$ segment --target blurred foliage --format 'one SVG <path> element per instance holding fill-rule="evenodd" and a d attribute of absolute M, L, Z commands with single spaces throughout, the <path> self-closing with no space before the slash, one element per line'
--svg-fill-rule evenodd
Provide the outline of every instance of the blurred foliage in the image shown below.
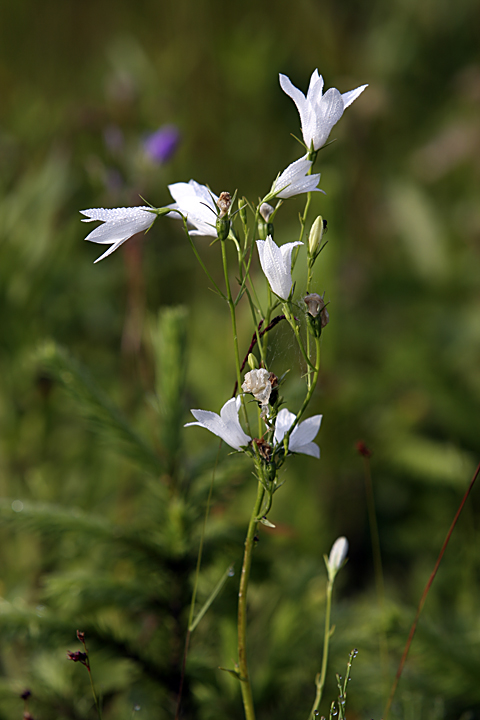
<path fill-rule="evenodd" d="M 297 109 L 278 87 L 277 72 L 284 72 L 304 91 L 315 66 L 329 85 L 346 91 L 368 81 L 369 89 L 347 111 L 318 160 L 326 195 L 314 200 L 312 209 L 328 219 L 328 245 L 318 266 L 318 291 L 326 290 L 331 321 L 324 334 L 322 378 L 312 412 L 323 412 L 321 462 L 295 457 L 271 514 L 277 530 L 261 529 L 251 586 L 249 650 L 259 718 L 307 717 L 321 658 L 325 578 L 322 556 L 339 534 L 350 538 L 350 559 L 336 589 L 335 629 L 323 714 L 336 693 L 335 672 L 343 673 L 350 649 L 358 647 L 347 704 L 351 718 L 380 718 L 418 601 L 449 525 L 480 456 L 480 123 L 480 58 L 478 52 L 479 5 L 474 0 L 370 3 L 309 0 L 232 4 L 213 2 L 83 2 L 46 0 L 41 9 L 27 0 L 3 5 L 0 29 L 0 539 L 0 719 L 21 717 L 21 691 L 32 689 L 29 709 L 37 719 L 94 717 L 86 672 L 66 660 L 65 651 L 78 649 L 74 631 L 85 629 L 96 683 L 104 696 L 106 718 L 173 718 L 199 539 L 214 466 L 213 500 L 200 579 L 198 610 L 232 561 L 238 574 L 246 523 L 254 491 L 247 467 L 199 429 L 182 430 L 190 406 L 219 410 L 235 383 L 228 312 L 206 286 L 178 222 L 157 221 L 152 231 L 94 267 L 99 248 L 84 242 L 78 209 L 171 201 L 166 185 L 192 177 L 218 191 L 237 189 L 254 200 L 299 152 L 289 133 L 299 135 Z M 465 508 L 424 609 L 391 715 L 400 719 L 480 719 L 479 501 L 477 488 Z M 230 579 L 192 636 L 184 687 L 185 718 L 242 718 L 237 682 L 217 666 L 232 667 L 235 657 L 236 577 Z M 360 437 L 374 450 L 372 468 L 386 587 L 383 609 L 376 599 L 361 458 L 354 451 Z M 277 375 L 295 365 L 285 391 L 292 407 L 298 397 L 299 362 L 287 331 L 279 325 L 272 334 L 270 352 Z M 144 137 L 166 123 L 180 128 L 180 146 L 168 164 L 154 164 L 143 151 Z M 282 243 L 296 238 L 301 201 L 292 200 L 282 208 L 276 236 Z M 215 278 L 222 276 L 219 254 L 200 238 L 198 248 Z M 246 351 L 252 334 L 246 307 L 239 316 L 240 344 Z M 381 636 L 386 635 L 389 661 L 381 667 Z"/>

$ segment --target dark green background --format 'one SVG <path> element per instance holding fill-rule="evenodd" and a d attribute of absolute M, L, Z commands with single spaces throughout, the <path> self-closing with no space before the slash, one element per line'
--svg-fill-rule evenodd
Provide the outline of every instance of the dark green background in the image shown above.
<path fill-rule="evenodd" d="M 326 196 L 314 197 L 312 220 L 318 212 L 328 219 L 328 245 L 319 262 L 316 288 L 328 298 L 331 322 L 324 332 L 322 374 L 311 412 L 322 412 L 321 461 L 295 457 L 271 515 L 279 531 L 262 533 L 252 591 L 253 681 L 261 718 L 307 717 L 321 653 L 324 593 L 323 555 L 339 534 L 349 537 L 350 561 L 339 578 L 334 613 L 335 631 L 326 700 L 334 699 L 334 672 L 343 674 L 349 650 L 358 647 L 349 695 L 350 718 L 379 718 L 422 591 L 459 502 L 480 457 L 480 109 L 479 4 L 473 1 L 312 2 L 88 2 L 1 3 L 0 44 L 0 489 L 7 510 L 14 499 L 74 507 L 127 524 L 140 517 L 144 486 L 140 469 L 119 459 L 115 446 L 102 443 L 36 358 L 39 345 L 50 339 L 67 348 L 147 439 L 158 446 L 158 419 L 147 402 L 154 385 L 148 327 L 161 307 L 182 304 L 188 307 L 189 363 L 184 423 L 190 406 L 219 410 L 231 392 L 235 376 L 227 308 L 210 292 L 178 223 L 160 219 L 142 242 L 136 240 L 97 266 L 98 247 L 85 242 L 78 209 L 140 204 L 139 194 L 158 207 L 171 201 L 166 184 L 193 178 L 218 192 L 235 190 L 255 201 L 301 150 L 289 133 L 300 134 L 296 108 L 277 83 L 281 71 L 305 92 L 315 67 L 341 93 L 368 82 L 365 93 L 347 110 L 317 162 Z M 50 541 L 21 523 L 2 528 L 0 551 L 3 641 L 0 662 L 0 718 L 18 717 L 23 707 L 17 695 L 29 684 L 42 702 L 31 713 L 39 717 L 89 717 L 88 686 L 74 686 L 83 670 L 64 661 L 65 649 L 74 649 L 77 609 L 67 591 L 60 605 L 70 619 L 48 649 L 30 622 L 13 630 L 8 615 L 13 608 L 60 607 L 44 589 L 90 557 L 78 538 Z M 480 718 L 478 499 L 474 490 L 448 549 L 426 605 L 393 711 L 398 718 Z M 234 585 L 211 610 L 205 631 L 192 650 L 193 718 L 242 717 L 238 687 L 215 668 L 233 664 Z M 142 705 L 138 719 L 173 716 L 137 670 L 119 670 L 96 643 L 102 682 L 113 685 L 108 717 L 131 717 L 133 704 Z M 204 589 L 206 595 L 228 563 L 238 559 L 254 491 L 248 468 L 218 505 L 214 522 L 235 528 L 232 550 L 211 549 Z M 354 448 L 360 438 L 374 450 L 372 465 L 387 601 L 381 613 L 376 598 L 361 459 Z M 147 164 L 140 150 L 143 136 L 166 123 L 178 125 L 183 139 L 173 160 L 162 168 Z M 301 368 L 288 331 L 279 329 L 271 343 L 274 372 L 293 368 L 285 392 L 294 408 Z M 297 238 L 302 199 L 292 199 L 277 218 L 276 240 L 283 243 Z M 182 435 L 188 457 L 216 447 L 213 438 L 195 429 Z M 218 248 L 199 238 L 201 256 L 220 283 L 221 266 Z M 378 649 L 379 626 L 390 640 L 388 678 L 381 673 Z M 122 626 L 120 609 L 90 614 L 106 630 Z M 240 313 L 240 343 L 246 352 L 252 331 L 246 306 Z M 111 128 L 122 130 L 124 148 L 114 153 L 103 140 Z M 93 574 L 112 563 L 106 550 Z"/>

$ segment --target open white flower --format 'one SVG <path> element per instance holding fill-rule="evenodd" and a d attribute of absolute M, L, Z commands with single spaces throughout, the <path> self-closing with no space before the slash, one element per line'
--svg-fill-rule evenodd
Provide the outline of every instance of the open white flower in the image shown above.
<path fill-rule="evenodd" d="M 112 245 L 109 249 L 96 259 L 95 263 L 108 256 L 120 247 L 124 242 L 137 233 L 147 230 L 155 221 L 157 214 L 151 208 L 145 206 L 116 208 L 113 209 L 96 208 L 80 211 L 87 218 L 82 218 L 82 222 L 92 222 L 98 220 L 104 223 L 95 229 L 84 239 L 92 242 Z"/>
<path fill-rule="evenodd" d="M 288 77 L 283 74 L 279 74 L 280 84 L 285 93 L 292 98 L 297 107 L 300 117 L 304 143 L 309 150 L 313 142 L 313 150 L 319 150 L 326 142 L 333 127 L 341 117 L 344 111 L 363 91 L 367 86 L 367 84 L 342 94 L 336 88 L 331 88 L 323 94 L 324 81 L 316 69 L 312 74 L 306 98 L 299 89 L 294 86 Z"/>
<path fill-rule="evenodd" d="M 273 184 L 271 194 L 282 199 L 286 199 L 299 194 L 317 191 L 325 193 L 317 187 L 320 179 L 320 174 L 315 174 L 309 175 L 307 174 L 312 164 L 305 156 L 290 164 L 277 178 Z"/>
<path fill-rule="evenodd" d="M 241 397 L 236 397 L 227 401 L 222 408 L 219 415 L 214 412 L 195 409 L 190 410 L 198 422 L 187 423 L 185 427 L 196 425 L 203 427 L 219 437 L 232 448 L 239 451 L 252 440 L 243 430 L 240 424 L 238 415 L 241 403 Z"/>
<path fill-rule="evenodd" d="M 168 186 L 170 192 L 176 203 L 167 206 L 170 208 L 178 211 L 187 218 L 188 225 L 194 229 L 189 230 L 191 235 L 217 237 L 216 222 L 218 214 L 216 203 L 218 203 L 219 198 L 214 194 L 204 185 L 202 185 L 191 179 L 188 183 L 182 182 L 175 183 Z M 171 213 L 169 217 L 176 218 L 181 217 L 176 213 Z"/>
<path fill-rule="evenodd" d="M 292 288 L 291 265 L 291 256 L 293 248 L 304 243 L 298 241 L 285 244 L 279 247 L 269 235 L 265 241 L 257 240 L 257 245 L 262 269 L 268 281 L 273 292 L 284 300 L 288 299 Z"/>
<path fill-rule="evenodd" d="M 289 438 L 288 448 L 290 452 L 303 453 L 320 459 L 320 450 L 318 445 L 313 441 L 319 430 L 322 418 L 322 415 L 315 415 L 299 423 L 292 432 Z M 282 443 L 285 435 L 293 424 L 296 416 L 286 409 L 282 409 L 278 414 L 276 420 L 274 438 L 276 444 L 278 445 Z"/>

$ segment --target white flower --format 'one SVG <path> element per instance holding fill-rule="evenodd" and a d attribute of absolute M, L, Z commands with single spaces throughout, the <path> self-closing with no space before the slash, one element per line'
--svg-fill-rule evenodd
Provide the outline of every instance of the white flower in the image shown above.
<path fill-rule="evenodd" d="M 264 368 L 252 370 L 245 375 L 245 380 L 242 386 L 242 390 L 246 393 L 251 393 L 257 401 L 264 405 L 268 405 L 272 389 L 272 384 L 270 378 L 270 373 Z"/>
<path fill-rule="evenodd" d="M 95 260 L 95 263 L 108 256 L 121 246 L 124 242 L 137 233 L 148 229 L 156 219 L 156 214 L 151 208 L 144 206 L 137 207 L 117 208 L 111 209 L 97 208 L 80 211 L 87 219 L 82 218 L 83 223 L 99 220 L 104 223 L 93 230 L 84 240 L 104 244 L 112 245 L 105 253 Z"/>
<path fill-rule="evenodd" d="M 288 448 L 290 452 L 294 452 L 306 454 L 318 458 L 320 457 L 320 450 L 317 444 L 313 442 L 319 430 L 322 418 L 322 415 L 315 415 L 305 420 L 297 425 L 292 432 L 289 438 Z M 282 409 L 277 416 L 275 427 L 274 440 L 277 445 L 282 443 L 285 435 L 292 425 L 295 419 L 295 415 L 286 409 Z"/>
<path fill-rule="evenodd" d="M 331 88 L 322 96 L 324 81 L 316 69 L 312 74 L 306 98 L 299 89 L 295 87 L 287 76 L 279 74 L 280 84 L 285 93 L 291 97 L 296 104 L 300 117 L 304 143 L 309 150 L 313 142 L 313 150 L 318 150 L 325 144 L 334 125 L 339 121 L 344 111 L 363 91 L 367 86 L 367 84 L 342 94 L 336 88 Z"/>
<path fill-rule="evenodd" d="M 302 157 L 288 166 L 277 178 L 273 184 L 270 194 L 282 199 L 286 199 L 299 194 L 316 191 L 325 192 L 317 187 L 320 179 L 320 174 L 315 174 L 309 175 L 307 174 L 312 164 L 306 157 Z"/>
<path fill-rule="evenodd" d="M 292 288 L 291 267 L 291 256 L 293 248 L 304 243 L 298 241 L 285 244 L 278 247 L 270 235 L 265 241 L 257 240 L 257 245 L 262 269 L 268 281 L 273 292 L 284 300 L 288 299 Z"/>
<path fill-rule="evenodd" d="M 239 451 L 252 440 L 243 430 L 240 424 L 238 416 L 241 403 L 241 397 L 232 398 L 224 404 L 219 415 L 210 411 L 192 409 L 191 411 L 197 422 L 186 423 L 185 427 L 196 425 L 203 427 L 219 437 L 232 448 Z"/>
<path fill-rule="evenodd" d="M 170 193 L 176 202 L 168 207 L 173 210 L 177 210 L 187 218 L 188 225 L 193 227 L 189 234 L 199 236 L 208 236 L 217 237 L 216 222 L 218 214 L 216 203 L 218 203 L 219 198 L 208 189 L 205 185 L 201 185 L 192 179 L 189 183 L 179 182 L 168 186 Z M 178 213 L 171 213 L 172 218 L 179 218 Z"/>
<path fill-rule="evenodd" d="M 347 556 L 349 544 L 347 538 L 342 536 L 337 539 L 332 546 L 328 560 L 328 566 L 329 572 L 337 573 L 342 566 Z"/>

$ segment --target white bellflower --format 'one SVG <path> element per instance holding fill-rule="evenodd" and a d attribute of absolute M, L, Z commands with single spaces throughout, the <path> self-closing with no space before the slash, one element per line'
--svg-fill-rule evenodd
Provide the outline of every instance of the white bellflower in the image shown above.
<path fill-rule="evenodd" d="M 247 446 L 251 439 L 243 430 L 240 424 L 238 416 L 242 398 L 238 397 L 227 401 L 222 408 L 219 416 L 216 412 L 194 409 L 190 410 L 197 421 L 185 424 L 185 427 L 197 425 L 206 429 L 218 436 L 227 444 L 234 449 L 240 451 L 242 447 Z"/>
<path fill-rule="evenodd" d="M 188 225 L 192 228 L 189 233 L 193 236 L 206 236 L 217 237 L 216 223 L 218 212 L 216 205 L 220 199 L 204 185 L 198 183 L 192 179 L 188 183 L 182 182 L 175 183 L 168 186 L 170 192 L 176 203 L 167 206 L 172 210 L 176 210 L 186 217 Z M 170 213 L 172 218 L 179 218 L 178 213 Z"/>
<path fill-rule="evenodd" d="M 292 432 L 289 438 L 288 449 L 291 452 L 306 454 L 320 459 L 320 447 L 313 441 L 319 430 L 322 418 L 322 415 L 315 415 L 299 423 Z M 282 444 L 285 434 L 288 432 L 294 421 L 296 416 L 284 408 L 277 415 L 275 426 L 274 440 L 277 445 Z"/>
<path fill-rule="evenodd" d="M 273 184 L 270 194 L 282 199 L 286 199 L 300 194 L 317 191 L 324 192 L 317 187 L 320 180 L 320 174 L 315 174 L 309 175 L 307 174 L 311 167 L 312 163 L 305 156 L 290 164 L 277 178 Z"/>
<path fill-rule="evenodd" d="M 257 245 L 262 269 L 268 281 L 273 292 L 284 300 L 288 299 L 292 288 L 291 265 L 291 256 L 293 248 L 304 243 L 298 241 L 285 244 L 279 247 L 269 235 L 265 241 L 257 240 Z"/>
<path fill-rule="evenodd" d="M 306 98 L 299 89 L 294 86 L 288 77 L 283 74 L 279 74 L 280 84 L 284 92 L 295 101 L 300 117 L 303 137 L 306 146 L 309 150 L 313 144 L 313 148 L 316 152 L 325 144 L 333 127 L 341 118 L 345 110 L 363 91 L 367 86 L 367 84 L 342 94 L 336 88 L 331 88 L 323 94 L 324 81 L 316 69 L 312 74 Z"/>
<path fill-rule="evenodd" d="M 82 222 L 92 222 L 98 220 L 104 223 L 95 229 L 84 239 L 93 242 L 112 246 L 94 261 L 96 263 L 109 255 L 119 248 L 124 242 L 137 233 L 148 230 L 155 220 L 157 215 L 151 208 L 144 206 L 108 209 L 102 208 L 96 208 L 80 211 L 86 218 L 82 218 Z"/>

